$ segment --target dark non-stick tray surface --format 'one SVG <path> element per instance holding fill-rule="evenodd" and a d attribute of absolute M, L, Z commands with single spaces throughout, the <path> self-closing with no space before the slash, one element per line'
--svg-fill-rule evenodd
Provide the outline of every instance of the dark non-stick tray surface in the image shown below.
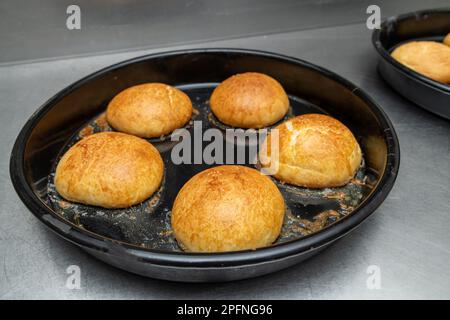
<path fill-rule="evenodd" d="M 170 250 L 181 250 L 172 234 L 170 223 L 171 208 L 178 191 L 192 176 L 212 166 L 204 164 L 183 164 L 177 165 L 172 162 L 170 153 L 176 142 L 168 136 L 161 139 L 148 139 L 160 151 L 165 164 L 165 178 L 158 192 L 141 204 L 125 209 L 108 209 L 73 203 L 64 200 L 57 193 L 53 182 L 57 161 L 48 179 L 48 190 L 49 200 L 55 211 L 72 222 L 85 229 L 110 238 L 153 249 Z M 277 243 L 297 239 L 318 231 L 352 212 L 353 210 L 369 192 L 376 180 L 375 173 L 367 172 L 362 164 L 355 178 L 347 185 L 339 188 L 309 189 L 283 184 L 274 179 L 282 193 L 285 199 L 287 206 L 286 216 L 282 231 Z M 212 114 L 209 107 L 208 101 L 215 84 L 204 84 L 200 85 L 178 87 L 187 93 L 192 101 L 195 112 L 190 124 L 186 126 L 193 136 L 193 128 L 192 121 L 201 121 L 203 132 L 209 128 L 215 128 L 226 129 L 226 125 L 220 123 Z M 76 134 L 61 151 L 59 158 L 67 149 L 81 138 L 93 133 L 113 130 L 106 122 L 104 113 L 91 121 Z M 293 116 L 308 113 L 325 113 L 321 108 L 291 95 L 290 100 L 291 111 L 284 121 Z M 253 167 L 257 166 L 251 164 L 250 159 L 241 164 Z M 224 147 L 227 142 L 224 135 Z M 247 156 L 249 152 L 248 145 L 246 151 Z"/>
<path fill-rule="evenodd" d="M 352 230 L 368 217 L 385 199 L 395 182 L 400 158 L 398 141 L 392 124 L 379 106 L 362 90 L 334 73 L 298 59 L 261 51 L 222 48 L 218 49 L 195 49 L 154 54 L 129 60 L 99 71 L 77 82 L 58 93 L 33 114 L 18 136 L 11 155 L 10 173 L 13 184 L 21 199 L 38 219 L 63 238 L 79 246 L 91 255 L 116 267 L 145 276 L 169 280 L 195 282 L 228 281 L 253 277 L 276 271 L 300 262 L 316 254 Z M 300 188 L 274 180 L 284 196 L 287 207 L 282 233 L 278 240 L 271 246 L 254 250 L 218 253 L 194 253 L 182 251 L 171 232 L 170 217 L 173 201 L 181 188 L 193 175 L 211 166 L 204 164 L 187 164 L 175 165 L 171 160 L 171 150 L 177 144 L 168 137 L 148 140 L 161 152 L 165 165 L 164 179 L 160 189 L 143 203 L 130 208 L 113 210 L 73 203 L 62 199 L 55 190 L 53 182 L 56 165 L 66 150 L 82 137 L 98 132 L 111 130 L 105 119 L 104 112 L 110 100 L 121 91 L 131 86 L 147 82 L 161 82 L 178 87 L 190 96 L 195 110 L 192 121 L 185 127 L 192 132 L 196 121 L 201 121 L 203 133 L 208 128 L 228 129 L 211 114 L 208 101 L 213 90 L 221 81 L 235 74 L 249 71 L 265 73 L 277 79 L 289 95 L 291 108 L 283 121 L 296 115 L 308 113 L 325 113 L 340 120 L 351 130 L 361 145 L 364 160 L 355 178 L 347 185 L 339 188 L 313 189 Z M 257 164 L 251 163 L 249 152 L 244 165 L 257 168 Z"/>

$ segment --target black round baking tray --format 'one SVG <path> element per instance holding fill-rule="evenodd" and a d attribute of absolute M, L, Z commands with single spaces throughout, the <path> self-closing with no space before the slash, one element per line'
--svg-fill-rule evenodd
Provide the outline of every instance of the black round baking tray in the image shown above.
<path fill-rule="evenodd" d="M 400 15 L 388 18 L 381 24 L 380 28 L 373 31 L 372 38 L 372 42 L 379 55 L 378 68 L 380 74 L 391 87 L 406 98 L 421 107 L 445 118 L 450 119 L 450 84 L 446 84 L 435 81 L 412 70 L 403 65 L 391 57 L 390 54 L 394 48 L 400 44 L 410 41 L 423 40 L 429 40 L 442 42 L 444 38 L 450 31 L 450 8 L 439 9 L 419 11 Z"/>
<path fill-rule="evenodd" d="M 22 129 L 12 150 L 10 165 L 10 173 L 13 184 L 22 201 L 39 220 L 63 238 L 79 246 L 92 255 L 112 265 L 131 272 L 155 278 L 179 281 L 195 282 L 227 281 L 254 277 L 283 269 L 314 255 L 356 227 L 380 205 L 389 193 L 395 181 L 399 167 L 400 155 L 398 140 L 391 122 L 379 106 L 362 90 L 336 74 L 301 60 L 277 54 L 252 50 L 218 48 L 175 51 L 144 56 L 122 62 L 99 71 L 80 80 L 58 93 L 35 112 Z M 349 214 L 319 231 L 297 239 L 283 242 L 261 249 L 236 252 L 203 254 L 146 248 L 108 237 L 87 230 L 66 219 L 55 211 L 49 200 L 47 186 L 48 178 L 58 156 L 71 138 L 91 119 L 101 114 L 109 100 L 123 89 L 143 82 L 162 82 L 184 88 L 212 88 L 227 77 L 246 71 L 252 71 L 265 73 L 277 79 L 284 87 L 291 99 L 298 98 L 337 118 L 349 127 L 358 139 L 363 150 L 367 169 L 375 176 L 372 189 Z"/>

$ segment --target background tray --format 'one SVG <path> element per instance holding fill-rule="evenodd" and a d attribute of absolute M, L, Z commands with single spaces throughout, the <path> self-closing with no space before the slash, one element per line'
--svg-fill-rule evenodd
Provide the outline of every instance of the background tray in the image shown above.
<path fill-rule="evenodd" d="M 450 9 L 440 9 L 419 11 L 387 18 L 382 24 L 381 29 L 373 31 L 372 40 L 373 44 L 379 55 L 378 69 L 381 75 L 388 84 L 404 97 L 425 109 L 448 119 L 450 119 L 450 84 L 446 84 L 435 81 L 416 72 L 410 69 L 398 62 L 390 56 L 391 51 L 400 44 L 415 40 L 432 40 L 441 42 L 450 31 Z"/>

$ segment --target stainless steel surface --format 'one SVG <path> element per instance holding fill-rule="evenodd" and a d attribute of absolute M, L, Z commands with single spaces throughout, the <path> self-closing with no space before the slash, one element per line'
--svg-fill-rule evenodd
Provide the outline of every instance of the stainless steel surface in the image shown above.
<path fill-rule="evenodd" d="M 132 52 L 0 67 L 0 83 L 2 139 L 0 145 L 0 216 L 0 298 L 82 298 L 190 298 L 307 298 L 450 298 L 450 143 L 450 122 L 423 110 L 397 95 L 381 80 L 376 71 L 376 54 L 370 43 L 370 33 L 365 24 L 359 24 L 292 32 L 191 45 L 182 47 L 236 47 L 268 50 L 301 58 L 334 71 L 367 90 L 384 109 L 393 122 L 399 136 L 402 158 L 399 176 L 392 192 L 376 213 L 351 234 L 317 256 L 301 264 L 274 274 L 250 280 L 217 284 L 184 284 L 148 279 L 121 271 L 94 259 L 76 247 L 63 241 L 40 224 L 27 210 L 13 190 L 8 173 L 9 155 L 15 138 L 23 124 L 39 105 L 65 86 L 95 70 L 125 59 L 164 49 Z M 71 264 L 81 267 L 81 289 L 67 289 L 66 284 L 68 276 L 66 270 Z M 372 264 L 380 268 L 381 289 L 367 288 L 368 269 Z"/>
<path fill-rule="evenodd" d="M 405 0 L 401 1 L 383 0 L 200 0 L 154 0 L 150 1 L 138 0 L 44 0 L 38 1 L 16 0 L 1 0 L 0 5 L 0 63 L 4 63 L 101 52 L 127 50 L 131 48 L 154 48 L 177 44 L 181 44 L 295 30 L 316 28 L 366 21 L 366 8 L 374 3 L 381 7 L 382 16 L 386 17 L 403 12 L 449 5 L 448 0 Z M 67 7 L 72 4 L 79 5 L 81 12 L 81 30 L 70 30 L 66 27 Z"/>

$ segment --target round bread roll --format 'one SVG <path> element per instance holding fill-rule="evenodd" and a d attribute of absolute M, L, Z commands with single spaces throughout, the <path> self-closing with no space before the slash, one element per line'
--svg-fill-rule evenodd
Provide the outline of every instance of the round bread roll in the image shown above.
<path fill-rule="evenodd" d="M 184 126 L 191 118 L 193 110 L 191 101 L 187 95 L 182 91 L 168 85 L 160 83 L 148 83 L 131 87 L 121 92 L 112 99 L 107 107 L 106 116 L 108 122 L 115 130 L 145 138 L 161 137 L 168 134 L 176 129 Z"/>
<path fill-rule="evenodd" d="M 417 42 L 411 42 L 401 45 L 392 52 L 392 57 L 409 68 L 436 81 L 446 83 L 450 83 L 450 47 L 438 42 L 430 41 L 421 41 Z"/>
<path fill-rule="evenodd" d="M 210 99 L 211 110 L 220 121 L 230 126 L 244 128 L 262 128 L 273 124 L 282 119 L 287 113 L 289 106 L 289 100 L 282 86 L 274 79 L 266 75 L 258 73 L 248 72 L 249 73 L 237 74 L 227 79 L 215 88 Z"/>
<path fill-rule="evenodd" d="M 450 33 L 448 33 L 446 37 L 444 39 L 443 43 L 448 46 L 450 46 Z"/>
<path fill-rule="evenodd" d="M 263 144 L 259 156 L 267 156 L 269 161 L 260 165 L 264 167 L 272 166 L 276 168 L 274 176 L 281 181 L 302 187 L 315 188 L 335 187 L 344 185 L 350 181 L 354 176 L 361 163 L 362 157 L 360 146 L 350 130 L 340 122 L 332 117 L 320 114 L 306 114 L 291 119 L 276 127 L 278 131 L 278 155 L 274 151 L 274 147 L 271 142 L 271 132 L 267 138 L 267 144 Z"/>
<path fill-rule="evenodd" d="M 176 239 L 186 250 L 196 252 L 215 252 L 234 251 L 257 248 L 267 246 L 274 242 L 279 236 L 284 217 L 285 209 L 284 199 L 275 184 L 266 176 L 254 169 L 242 166 L 228 165 L 210 168 L 197 174 L 186 183 L 176 197 L 172 211 L 171 220 L 172 226 Z"/>
<path fill-rule="evenodd" d="M 113 132 L 104 132 L 90 135 L 79 141 L 64 154 L 57 166 L 55 176 L 55 185 L 58 192 L 63 198 L 75 202 L 108 208 L 124 208 L 137 204 L 150 197 L 159 187 L 162 181 L 164 166 L 161 156 L 155 147 L 143 139 L 125 134 Z"/>

